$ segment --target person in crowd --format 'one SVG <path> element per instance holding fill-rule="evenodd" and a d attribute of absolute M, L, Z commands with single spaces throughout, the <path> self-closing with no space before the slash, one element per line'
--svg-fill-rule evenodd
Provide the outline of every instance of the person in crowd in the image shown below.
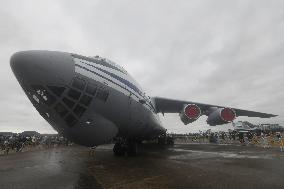
<path fill-rule="evenodd" d="M 252 143 L 253 136 L 252 132 L 249 131 L 247 134 L 248 142 L 251 143 Z"/>
<path fill-rule="evenodd" d="M 261 135 L 262 144 L 263 148 L 269 148 L 268 138 L 268 134 L 266 134 L 262 132 Z"/>
<path fill-rule="evenodd" d="M 4 143 L 4 148 L 5 150 L 4 152 L 7 156 L 9 154 L 10 148 L 10 144 L 9 140 L 5 140 Z"/>
<path fill-rule="evenodd" d="M 259 143 L 258 137 L 256 133 L 254 133 L 252 139 L 252 144 L 254 145 L 258 145 Z"/>
<path fill-rule="evenodd" d="M 284 139 L 282 137 L 280 132 L 276 133 L 276 136 L 280 147 L 280 151 L 283 152 L 284 152 Z"/>
<path fill-rule="evenodd" d="M 244 134 L 241 132 L 240 131 L 238 135 L 240 143 L 241 143 L 243 146 L 245 142 L 244 138 Z"/>
<path fill-rule="evenodd" d="M 89 154 L 90 156 L 94 156 L 95 152 L 95 150 L 97 146 L 92 146 L 94 147 L 90 147 L 89 150 Z"/>

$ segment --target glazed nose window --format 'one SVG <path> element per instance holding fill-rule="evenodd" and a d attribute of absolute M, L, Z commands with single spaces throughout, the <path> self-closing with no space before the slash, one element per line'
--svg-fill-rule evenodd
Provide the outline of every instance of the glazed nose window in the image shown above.
<path fill-rule="evenodd" d="M 47 86 L 49 90 L 50 88 L 50 91 L 52 91 L 52 94 L 53 92 L 56 96 L 60 97 L 65 90 L 65 87 L 52 86 Z"/>
<path fill-rule="evenodd" d="M 78 100 L 80 97 L 81 93 L 78 91 L 73 89 L 69 89 L 68 94 L 69 97 L 75 100 Z"/>
<path fill-rule="evenodd" d="M 80 104 L 81 103 L 86 106 L 90 106 L 89 105 L 92 99 L 90 96 L 84 95 L 83 95 L 80 100 Z"/>
<path fill-rule="evenodd" d="M 64 117 L 68 112 L 68 110 L 60 103 L 58 103 L 54 108 L 57 113 L 62 117 Z"/>
<path fill-rule="evenodd" d="M 83 107 L 79 105 L 76 105 L 76 106 L 73 111 L 74 111 L 75 114 L 79 117 L 81 117 L 85 111 L 86 109 Z"/>
<path fill-rule="evenodd" d="M 75 104 L 75 102 L 66 97 L 65 96 L 62 100 L 66 106 L 68 106 L 71 110 Z"/>
<path fill-rule="evenodd" d="M 73 87 L 79 89 L 80 90 L 84 90 L 86 84 L 84 80 L 78 78 L 74 78 L 72 85 Z"/>

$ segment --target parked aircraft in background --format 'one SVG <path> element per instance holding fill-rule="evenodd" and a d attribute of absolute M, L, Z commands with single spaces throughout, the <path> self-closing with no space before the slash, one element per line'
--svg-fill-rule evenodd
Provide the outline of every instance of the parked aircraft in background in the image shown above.
<path fill-rule="evenodd" d="M 232 124 L 234 128 L 235 131 L 242 132 L 255 132 L 261 130 L 258 127 L 248 122 L 244 121 L 239 121 L 237 122 L 232 122 Z"/>
<path fill-rule="evenodd" d="M 121 155 L 126 152 L 130 154 L 135 154 L 137 150 L 137 142 L 144 140 L 153 139 L 165 134 L 166 130 L 162 125 L 158 117 L 158 113 L 178 113 L 182 122 L 188 124 L 196 120 L 203 115 L 208 116 L 207 123 L 212 126 L 219 125 L 231 122 L 238 116 L 244 116 L 266 118 L 274 117 L 275 115 L 232 108 L 187 101 L 174 100 L 158 97 L 152 97 L 147 96 L 133 78 L 128 74 L 126 70 L 109 60 L 98 56 L 92 57 L 88 57 L 72 53 L 49 51 L 23 51 L 15 53 L 11 58 L 10 65 L 17 79 L 31 102 L 40 114 L 58 133 L 63 135 L 75 143 L 88 146 L 93 146 L 103 144 L 113 139 L 117 141 L 113 148 L 115 155 Z"/>

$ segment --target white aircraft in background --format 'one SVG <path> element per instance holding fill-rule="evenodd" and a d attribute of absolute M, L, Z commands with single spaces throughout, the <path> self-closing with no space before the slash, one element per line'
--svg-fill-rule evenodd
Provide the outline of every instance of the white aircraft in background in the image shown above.
<path fill-rule="evenodd" d="M 17 79 L 31 102 L 40 114 L 56 131 L 75 143 L 87 146 L 93 146 L 103 144 L 113 139 L 117 139 L 113 150 L 116 155 L 122 155 L 126 152 L 129 154 L 135 154 L 137 150 L 137 142 L 144 140 L 153 139 L 165 134 L 166 130 L 162 125 L 158 117 L 158 113 L 178 113 L 183 123 L 188 124 L 196 120 L 203 115 L 208 116 L 207 123 L 212 126 L 219 125 L 231 122 L 238 116 L 244 116 L 266 118 L 273 117 L 277 115 L 244 110 L 239 109 L 193 102 L 168 99 L 157 97 L 152 98 L 147 96 L 131 76 L 123 68 L 111 61 L 100 57 L 88 57 L 72 53 L 49 51 L 24 51 L 15 53 L 11 58 L 10 65 Z"/>

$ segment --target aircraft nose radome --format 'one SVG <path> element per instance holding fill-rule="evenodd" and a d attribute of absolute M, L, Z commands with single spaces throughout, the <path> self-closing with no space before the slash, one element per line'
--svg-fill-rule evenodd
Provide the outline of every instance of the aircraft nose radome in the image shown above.
<path fill-rule="evenodd" d="M 16 65 L 18 54 L 19 53 L 15 53 L 11 56 L 10 61 L 10 65 L 13 72 L 15 72 L 16 66 L 18 65 Z"/>
<path fill-rule="evenodd" d="M 10 61 L 10 65 L 15 75 L 19 81 L 23 80 L 28 83 L 33 82 L 33 83 L 38 82 L 42 83 L 59 82 L 57 81 L 64 82 L 68 82 L 73 75 L 74 71 L 74 64 L 72 59 L 69 53 L 51 51 L 35 50 L 25 51 L 18 52 L 12 55 Z"/>
<path fill-rule="evenodd" d="M 48 63 L 47 57 L 43 51 L 20 51 L 22 52 L 18 52 L 12 55 L 10 61 L 10 65 L 14 73 L 18 79 L 21 78 L 21 79 L 26 78 L 33 75 L 34 73 L 35 75 L 38 70 L 45 71 L 43 70 L 47 71 L 49 70 L 44 69 Z"/>
<path fill-rule="evenodd" d="M 18 71 L 19 73 L 21 69 L 22 69 L 24 65 L 23 59 L 24 61 L 25 53 L 21 52 L 17 52 L 13 54 L 10 59 L 10 65 L 12 70 L 17 77 Z"/>

